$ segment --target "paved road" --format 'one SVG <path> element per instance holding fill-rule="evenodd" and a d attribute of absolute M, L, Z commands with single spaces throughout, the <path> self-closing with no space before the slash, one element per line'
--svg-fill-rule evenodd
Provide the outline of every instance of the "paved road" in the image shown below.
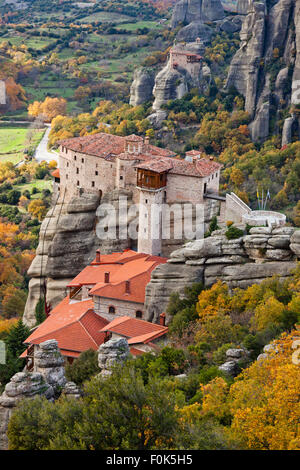
<path fill-rule="evenodd" d="M 58 154 L 55 152 L 49 151 L 47 148 L 48 141 L 49 135 L 51 129 L 48 125 L 47 128 L 42 139 L 37 147 L 35 152 L 34 157 L 38 162 L 47 161 L 49 164 L 49 162 L 55 160 L 58 164 Z"/>

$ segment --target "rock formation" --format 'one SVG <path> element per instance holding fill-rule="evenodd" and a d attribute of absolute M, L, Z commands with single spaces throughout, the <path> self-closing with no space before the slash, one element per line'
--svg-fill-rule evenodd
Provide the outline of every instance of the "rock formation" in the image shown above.
<path fill-rule="evenodd" d="M 100 346 L 98 352 L 98 365 L 101 370 L 100 374 L 104 376 L 111 375 L 113 367 L 117 364 L 122 364 L 128 359 L 130 354 L 127 340 L 124 338 L 116 338 L 108 341 Z"/>
<path fill-rule="evenodd" d="M 4 391 L 0 398 L 0 450 L 6 450 L 8 446 L 8 442 L 6 434 L 8 423 L 14 407 L 16 407 L 19 401 L 25 398 L 32 398 L 38 395 L 44 396 L 48 399 L 53 399 L 59 395 L 61 390 L 66 384 L 64 365 L 64 360 L 58 348 L 56 340 L 50 340 L 42 343 L 36 349 L 35 347 L 32 372 L 21 372 L 14 375 L 6 386 Z"/>
<path fill-rule="evenodd" d="M 136 70 L 134 74 L 134 79 L 131 86 L 130 93 L 130 103 L 132 106 L 136 106 L 146 102 L 152 99 L 152 92 L 154 85 L 154 81 L 155 75 L 154 70 L 144 67 Z"/>
<path fill-rule="evenodd" d="M 232 59 L 227 79 L 227 89 L 233 86 L 245 97 L 245 110 L 250 114 L 252 121 L 250 128 L 253 141 L 262 141 L 266 139 L 272 130 L 270 124 L 272 117 L 277 119 L 278 112 L 291 104 L 300 104 L 300 87 L 299 83 L 300 75 L 300 0 L 275 0 L 270 2 L 249 0 L 248 13 L 244 20 L 240 34 L 241 43 L 240 48 Z M 283 142 L 288 143 L 292 140 L 291 123 L 289 119 L 285 125 Z M 299 135 L 299 122 L 297 122 L 297 130 Z M 295 121 L 292 122 L 295 128 Z"/>
<path fill-rule="evenodd" d="M 45 382 L 49 384 L 53 389 L 56 394 L 66 383 L 64 363 L 65 361 L 59 350 L 57 341 L 53 339 L 54 340 L 48 340 L 39 344 L 35 346 L 34 358 L 33 371 L 41 374 L 44 378 Z"/>
<path fill-rule="evenodd" d="M 180 24 L 184 24 L 186 25 L 192 22 L 199 22 L 220 20 L 220 19 L 224 18 L 224 10 L 222 4 L 220 0 L 179 0 L 175 5 L 173 12 L 171 23 L 172 28 L 176 27 Z"/>
<path fill-rule="evenodd" d="M 100 247 L 103 253 L 122 250 L 128 247 L 128 240 L 101 240 L 97 237 L 96 228 L 97 221 L 101 219 L 96 214 L 100 201 L 97 195 L 90 193 L 84 193 L 65 204 L 62 195 L 49 211 L 42 223 L 36 255 L 27 273 L 31 278 L 29 285 L 29 292 L 23 318 L 24 323 L 31 327 L 35 326 L 35 310 L 38 300 L 43 294 L 46 286 L 46 301 L 53 308 L 66 296 L 66 285 L 85 267 L 90 263 L 95 256 L 96 250 Z M 102 198 L 102 202 L 106 202 L 118 207 L 119 195 L 126 193 L 130 205 L 132 194 L 124 190 L 120 190 L 105 194 Z"/>
<path fill-rule="evenodd" d="M 178 44 L 172 48 L 169 59 L 166 65 L 157 75 L 155 79 L 155 85 L 153 91 L 155 99 L 153 105 L 153 109 L 156 111 L 160 110 L 161 105 L 172 99 L 180 99 L 192 88 L 198 88 L 202 93 L 206 90 L 210 83 L 211 79 L 210 68 L 201 61 L 191 64 L 186 63 L 183 61 L 177 64 L 176 59 L 176 53 L 180 58 L 180 54 L 189 52 L 201 55 L 203 51 L 203 44 L 199 42 L 184 44 Z"/>
<path fill-rule="evenodd" d="M 21 372 L 14 375 L 6 386 L 4 391 L 0 398 L 0 450 L 7 450 L 8 446 L 8 441 L 6 433 L 9 421 L 14 408 L 16 407 L 19 401 L 25 398 L 32 398 L 37 395 L 44 396 L 48 399 L 53 398 L 54 394 L 53 388 L 45 382 L 43 375 L 39 373 L 33 373 Z"/>
<path fill-rule="evenodd" d="M 146 320 L 156 322 L 159 318 L 159 314 L 166 309 L 171 292 L 176 291 L 183 295 L 185 285 L 189 286 L 196 282 L 202 282 L 205 287 L 209 287 L 219 279 L 227 283 L 230 289 L 238 287 L 244 288 L 277 274 L 281 280 L 290 276 L 300 257 L 300 231 L 290 227 L 271 228 L 267 227 L 256 227 L 250 229 L 250 234 L 229 241 L 225 235 L 225 229 L 216 231 L 208 238 L 187 243 L 180 249 L 173 252 L 167 263 L 159 266 L 152 273 L 151 280 L 146 289 L 145 307 L 146 311 Z"/>
<path fill-rule="evenodd" d="M 239 364 L 241 360 L 247 360 L 249 357 L 249 351 L 245 349 L 241 348 L 231 348 L 226 351 L 226 360 L 219 368 L 221 371 L 227 374 L 234 376 L 238 374 L 240 372 L 241 368 Z"/>

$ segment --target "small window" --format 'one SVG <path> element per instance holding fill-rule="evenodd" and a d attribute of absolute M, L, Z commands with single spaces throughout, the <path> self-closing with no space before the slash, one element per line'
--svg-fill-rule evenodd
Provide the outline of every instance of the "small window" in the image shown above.
<path fill-rule="evenodd" d="M 92 181 L 92 187 L 95 187 L 95 183 L 96 182 Z"/>
<path fill-rule="evenodd" d="M 77 182 L 77 186 L 80 186 L 80 182 L 78 180 Z"/>
<path fill-rule="evenodd" d="M 68 174 L 66 174 L 66 179 L 68 179 Z"/>
<path fill-rule="evenodd" d="M 120 176 L 120 180 L 123 180 L 123 176 Z"/>
<path fill-rule="evenodd" d="M 75 154 L 74 158 L 75 162 L 77 160 L 77 156 Z"/>
<path fill-rule="evenodd" d="M 76 174 L 79 174 L 79 168 L 76 168 Z"/>
<path fill-rule="evenodd" d="M 148 199 L 145 199 L 145 203 L 147 204 L 148 203 Z"/>
<path fill-rule="evenodd" d="M 95 171 L 95 175 L 98 176 L 98 171 Z"/>
<path fill-rule="evenodd" d="M 108 312 L 111 314 L 114 314 L 115 312 L 115 307 L 113 306 L 109 306 Z"/>
<path fill-rule="evenodd" d="M 139 310 L 137 310 L 136 313 L 136 318 L 142 318 L 143 314 L 143 312 Z"/>
<path fill-rule="evenodd" d="M 84 163 L 84 158 L 83 159 L 82 157 L 81 162 Z"/>
<path fill-rule="evenodd" d="M 69 167 L 69 162 L 67 162 L 67 167 Z"/>

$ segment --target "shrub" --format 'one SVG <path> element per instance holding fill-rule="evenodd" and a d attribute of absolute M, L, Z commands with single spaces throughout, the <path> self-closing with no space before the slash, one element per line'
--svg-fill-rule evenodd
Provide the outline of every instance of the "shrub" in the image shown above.
<path fill-rule="evenodd" d="M 239 238 L 243 236 L 244 234 L 243 230 L 240 229 L 231 225 L 228 229 L 225 234 L 227 239 L 230 240 Z"/>
<path fill-rule="evenodd" d="M 79 358 L 74 361 L 73 364 L 66 364 L 66 376 L 69 381 L 73 381 L 78 385 L 82 385 L 85 381 L 91 378 L 98 373 L 99 373 L 98 358 L 97 352 L 91 349 L 90 349 L 80 354 Z"/>

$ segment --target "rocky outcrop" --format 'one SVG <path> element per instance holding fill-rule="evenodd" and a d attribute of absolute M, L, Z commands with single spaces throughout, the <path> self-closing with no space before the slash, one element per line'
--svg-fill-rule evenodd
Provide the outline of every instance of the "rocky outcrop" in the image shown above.
<path fill-rule="evenodd" d="M 240 34 L 240 47 L 231 62 L 226 85 L 227 89 L 233 86 L 245 97 L 245 110 L 250 114 L 252 122 L 250 128 L 252 139 L 257 142 L 267 139 L 280 117 L 278 112 L 285 108 L 289 108 L 291 103 L 300 104 L 300 25 L 299 21 L 300 9 L 300 0 L 276 0 L 272 2 L 249 0 L 248 13 L 244 20 Z M 294 121 L 289 119 L 285 123 L 282 140 L 285 144 L 291 142 L 292 136 L 291 127 Z M 273 127 L 269 127 L 271 122 Z M 242 8 L 246 7 L 246 3 Z"/>
<path fill-rule="evenodd" d="M 14 408 L 15 408 L 21 399 L 28 398 L 32 398 L 38 395 L 44 396 L 48 399 L 53 398 L 54 394 L 53 388 L 45 382 L 43 375 L 39 373 L 31 373 L 21 372 L 14 375 L 6 386 L 4 391 L 0 398 L 0 450 L 8 450 L 8 439 L 6 433 L 9 421 Z"/>
<path fill-rule="evenodd" d="M 4 391 L 0 398 L 0 450 L 4 450 L 8 448 L 8 440 L 6 434 L 8 423 L 13 410 L 22 399 L 32 398 L 38 395 L 43 396 L 49 400 L 59 396 L 61 390 L 66 384 L 64 364 L 64 359 L 61 354 L 56 340 L 50 340 L 42 343 L 38 346 L 35 346 L 32 372 L 21 372 L 14 375 L 6 386 Z"/>
<path fill-rule="evenodd" d="M 237 0 L 236 8 L 236 12 L 239 14 L 247 15 L 246 14 L 248 13 L 249 5 L 249 0 Z"/>
<path fill-rule="evenodd" d="M 32 278 L 29 283 L 29 292 L 23 318 L 24 323 L 31 327 L 35 326 L 35 310 L 37 303 L 46 290 L 46 301 L 53 308 L 66 296 L 66 285 L 85 267 L 90 263 L 95 256 L 95 252 L 99 248 L 105 253 L 122 250 L 128 247 L 128 240 L 102 240 L 98 238 L 96 231 L 96 224 L 102 218 L 97 216 L 97 209 L 100 203 L 100 199 L 96 194 L 84 192 L 65 204 L 63 194 L 48 212 L 41 226 L 39 241 L 35 257 L 28 271 L 28 275 Z M 119 196 L 126 192 L 129 204 L 133 201 L 131 192 L 122 190 L 114 191 L 102 197 L 102 202 L 106 202 L 118 207 Z"/>
<path fill-rule="evenodd" d="M 237 375 L 241 370 L 240 363 L 242 361 L 246 361 L 249 357 L 249 351 L 243 348 L 231 348 L 226 351 L 226 360 L 220 367 L 219 365 L 219 370 L 220 370 L 226 374 L 233 376 Z"/>
<path fill-rule="evenodd" d="M 144 67 L 135 71 L 134 75 L 134 79 L 131 86 L 130 93 L 130 103 L 133 107 L 144 103 L 152 99 L 152 92 L 154 85 L 155 74 L 153 70 Z"/>
<path fill-rule="evenodd" d="M 174 8 L 171 23 L 172 28 L 176 27 L 180 24 L 188 24 L 192 22 L 199 22 L 219 20 L 225 17 L 224 10 L 222 4 L 220 0 L 179 0 L 176 4 Z"/>
<path fill-rule="evenodd" d="M 237 239 L 228 240 L 225 235 L 225 229 L 213 232 L 212 236 L 201 240 L 197 240 L 186 244 L 178 250 L 174 251 L 166 264 L 158 266 L 152 273 L 151 280 L 146 289 L 145 307 L 146 311 L 146 320 L 157 322 L 161 312 L 166 310 L 170 294 L 176 291 L 183 295 L 185 286 L 201 281 L 205 287 L 209 287 L 219 279 L 227 283 L 230 289 L 239 287 L 245 288 L 255 283 L 259 283 L 275 274 L 282 280 L 288 278 L 300 258 L 300 230 L 296 231 L 291 227 L 281 227 L 272 229 L 268 227 L 256 227 L 251 229 L 249 235 L 245 235 Z"/>
<path fill-rule="evenodd" d="M 78 399 L 79 398 L 82 396 L 82 392 L 78 386 L 73 382 L 70 381 L 65 384 L 62 391 L 62 395 Z"/>
<path fill-rule="evenodd" d="M 152 108 L 158 112 L 163 104 L 172 99 L 180 99 L 192 88 L 197 88 L 203 93 L 208 87 L 211 80 L 211 76 L 209 67 L 201 61 L 193 64 L 183 63 L 185 62 L 180 63 L 174 67 L 171 55 L 166 65 L 157 75 L 155 79 L 155 85 L 153 91 L 155 99 Z M 203 49 L 203 43 L 189 43 L 187 44 L 178 44 L 172 48 L 172 54 L 188 52 L 196 53 L 200 54 Z"/>
<path fill-rule="evenodd" d="M 113 367 L 117 364 L 122 364 L 128 359 L 130 355 L 128 343 L 125 338 L 116 338 L 108 341 L 100 346 L 98 352 L 98 365 L 101 370 L 100 375 L 104 376 L 111 375 Z"/>
<path fill-rule="evenodd" d="M 57 341 L 53 339 L 54 340 L 48 340 L 39 344 L 40 345 L 35 345 L 34 359 L 34 363 L 33 368 L 34 372 L 39 373 L 44 377 L 45 382 L 49 384 L 53 389 L 56 394 L 66 383 L 64 363 L 65 361 L 59 350 Z"/>

